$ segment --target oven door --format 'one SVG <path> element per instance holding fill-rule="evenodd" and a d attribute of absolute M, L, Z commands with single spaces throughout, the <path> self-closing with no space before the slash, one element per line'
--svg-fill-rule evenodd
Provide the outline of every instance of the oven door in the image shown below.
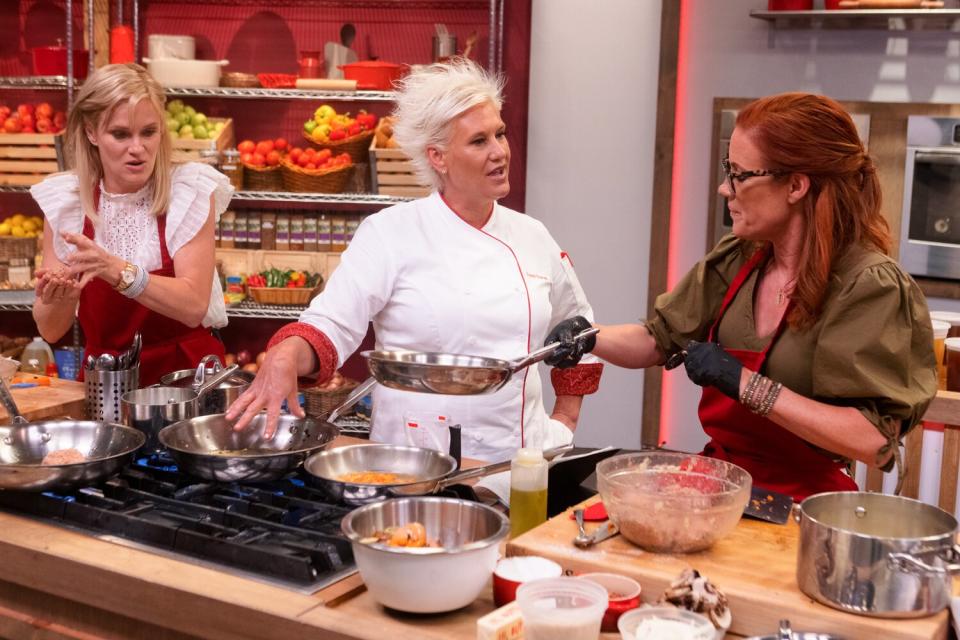
<path fill-rule="evenodd" d="M 952 148 L 908 148 L 907 161 L 905 168 L 904 200 L 900 258 L 903 265 L 910 274 L 934 277 L 960 279 L 960 150 Z"/>

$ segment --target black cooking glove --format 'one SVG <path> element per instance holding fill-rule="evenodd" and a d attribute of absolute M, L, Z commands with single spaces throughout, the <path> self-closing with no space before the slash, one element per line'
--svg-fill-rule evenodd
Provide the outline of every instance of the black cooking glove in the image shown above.
<path fill-rule="evenodd" d="M 592 328 L 592 324 L 585 318 L 581 316 L 576 316 L 560 322 L 550 331 L 544 342 L 544 346 L 558 342 L 562 344 L 545 360 L 545 364 L 562 369 L 571 368 L 577 365 L 584 354 L 589 353 L 595 347 L 596 341 L 595 335 L 575 340 L 576 335 L 585 330 Z"/>
<path fill-rule="evenodd" d="M 726 395 L 735 400 L 739 400 L 739 392 L 742 364 L 715 342 L 705 342 L 689 341 L 686 350 L 687 354 L 684 363 L 689 379 L 700 386 L 713 386 Z"/>

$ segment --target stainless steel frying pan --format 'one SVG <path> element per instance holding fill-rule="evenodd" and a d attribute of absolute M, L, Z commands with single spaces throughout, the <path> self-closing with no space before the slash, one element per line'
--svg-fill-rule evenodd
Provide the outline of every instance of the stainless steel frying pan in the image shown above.
<path fill-rule="evenodd" d="M 451 455 L 432 449 L 388 444 L 360 444 L 329 449 L 310 456 L 304 463 L 304 468 L 313 483 L 331 498 L 352 505 L 361 505 L 391 497 L 428 495 L 435 493 L 450 485 L 509 469 L 512 461 L 508 460 L 455 473 L 457 462 Z M 340 480 L 345 474 L 370 471 L 400 474 L 413 478 L 406 482 L 371 484 Z M 563 445 L 543 452 L 544 458 L 551 461 L 570 451 L 573 445 Z"/>
<path fill-rule="evenodd" d="M 515 360 L 503 360 L 492 358 L 444 353 L 407 351 L 364 351 L 361 355 L 367 358 L 370 372 L 381 385 L 398 390 L 451 395 L 475 395 L 492 393 L 503 387 L 514 373 L 552 355 L 562 344 L 553 343 Z M 600 329 L 592 328 L 579 333 L 574 339 L 579 340 L 598 333 Z"/>
<path fill-rule="evenodd" d="M 0 426 L 0 489 L 37 492 L 69 489 L 96 484 L 112 476 L 133 459 L 135 452 L 145 443 L 145 436 L 135 429 L 123 425 L 99 421 L 49 420 L 30 423 L 22 416 L 4 383 L 0 380 L 0 398 L 12 419 L 12 424 Z M 69 464 L 43 465 L 42 461 L 48 453 L 65 449 L 75 449 L 85 456 L 83 461 Z"/>

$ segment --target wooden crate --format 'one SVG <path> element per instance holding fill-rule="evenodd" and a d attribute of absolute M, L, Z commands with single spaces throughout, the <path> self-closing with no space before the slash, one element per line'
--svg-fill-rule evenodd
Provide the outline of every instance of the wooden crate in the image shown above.
<path fill-rule="evenodd" d="M 376 136 L 373 137 L 369 151 L 372 183 L 371 187 L 377 194 L 404 197 L 423 197 L 429 195 L 433 189 L 420 183 L 414 172 L 410 158 L 400 149 L 376 148 Z"/>
<path fill-rule="evenodd" d="M 62 134 L 36 133 L 0 133 L 0 186 L 28 186 L 38 183 L 48 175 L 62 169 L 57 157 L 62 156 Z"/>
<path fill-rule="evenodd" d="M 234 127 L 232 118 L 208 118 L 209 123 L 225 122 L 225 126 L 216 137 L 202 140 L 190 139 L 171 138 L 173 150 L 173 162 L 181 162 L 197 161 L 201 160 L 200 152 L 204 150 L 215 150 L 221 152 L 236 145 Z"/>

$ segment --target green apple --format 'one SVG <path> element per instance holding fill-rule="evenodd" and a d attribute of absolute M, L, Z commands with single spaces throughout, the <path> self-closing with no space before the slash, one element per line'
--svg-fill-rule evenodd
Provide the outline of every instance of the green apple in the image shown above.
<path fill-rule="evenodd" d="M 186 124 L 179 129 L 179 137 L 184 138 L 188 136 L 190 137 L 194 137 L 194 131 L 192 125 Z"/>
<path fill-rule="evenodd" d="M 191 116 L 191 123 L 194 127 L 202 125 L 206 125 L 208 121 L 207 116 L 201 112 L 197 112 Z"/>
<path fill-rule="evenodd" d="M 316 120 L 311 119 L 304 122 L 304 129 L 308 134 L 312 133 L 313 129 L 317 126 Z"/>
<path fill-rule="evenodd" d="M 217 121 L 219 122 L 214 123 L 214 129 L 218 132 L 222 131 L 223 130 L 225 126 L 225 122 L 223 121 Z"/>
<path fill-rule="evenodd" d="M 186 113 L 192 118 L 197 112 L 192 106 L 188 105 L 184 107 L 183 112 Z"/>
<path fill-rule="evenodd" d="M 169 131 L 174 133 L 178 132 L 181 124 L 177 118 L 173 117 L 166 117 L 166 126 Z"/>
<path fill-rule="evenodd" d="M 166 110 L 173 115 L 176 115 L 184 110 L 184 104 L 181 99 L 176 99 L 171 101 L 167 103 Z"/>
<path fill-rule="evenodd" d="M 207 139 L 209 136 L 207 127 L 203 124 L 193 125 L 193 135 L 195 139 Z"/>
<path fill-rule="evenodd" d="M 181 126 L 185 125 L 190 124 L 191 117 L 184 111 L 180 111 L 175 117 Z"/>

